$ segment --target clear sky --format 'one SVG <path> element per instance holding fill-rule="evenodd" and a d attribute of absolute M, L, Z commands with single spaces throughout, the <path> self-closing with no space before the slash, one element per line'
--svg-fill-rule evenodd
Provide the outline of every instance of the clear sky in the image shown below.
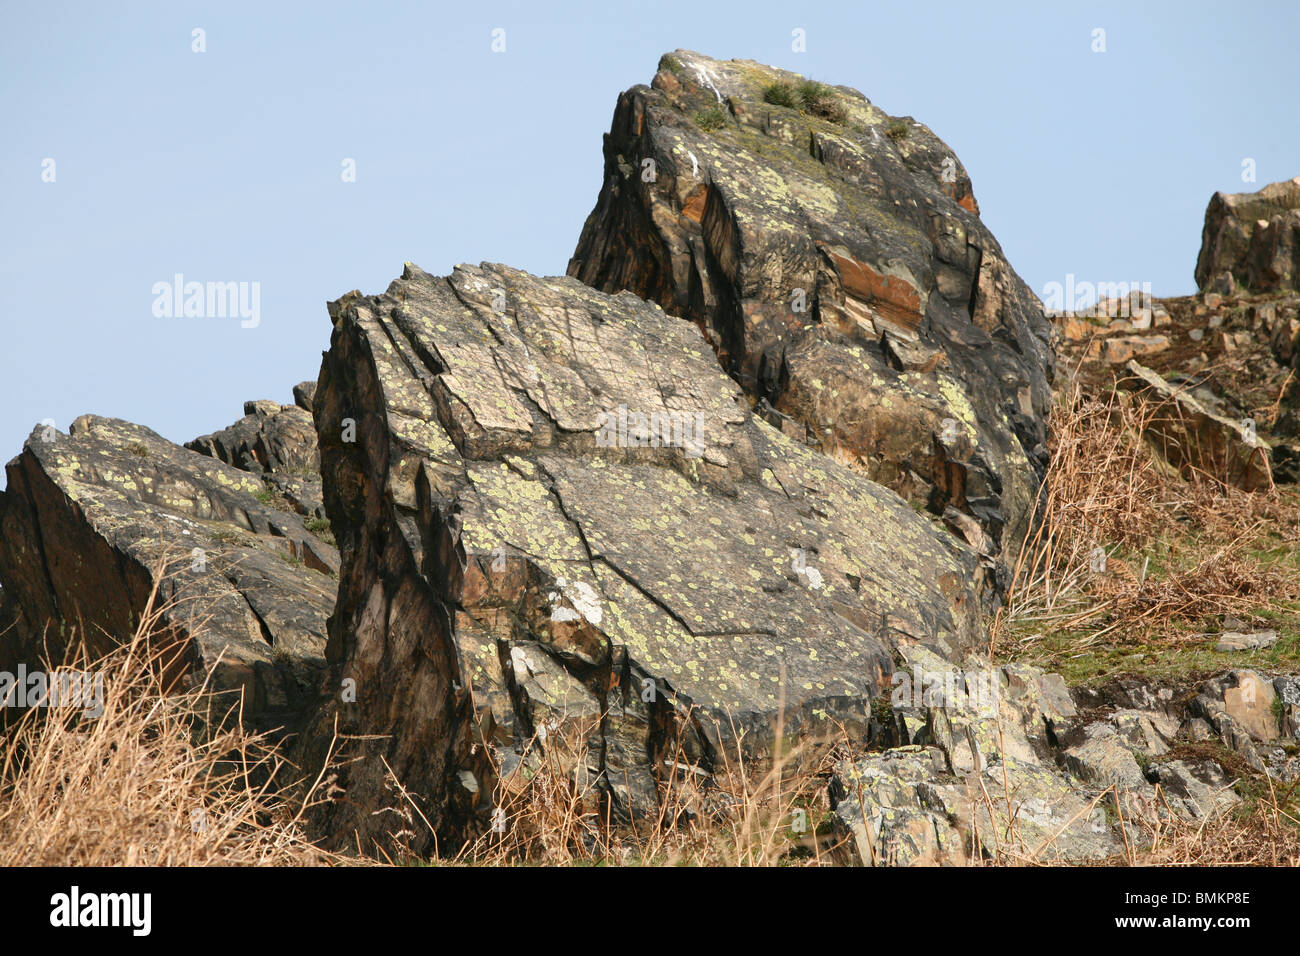
<path fill-rule="evenodd" d="M 0 315 L 0 461 L 14 456 L 35 423 L 52 418 L 60 430 L 85 411 L 137 421 L 179 443 L 235 421 L 246 398 L 289 399 L 292 384 L 315 376 L 331 330 L 323 303 L 353 288 L 379 293 L 409 260 L 437 274 L 460 262 L 499 261 L 540 274 L 562 274 L 601 183 L 601 145 L 619 90 L 651 80 L 660 54 L 679 47 L 721 58 L 751 58 L 859 90 L 888 113 L 915 116 L 953 147 L 971 175 L 984 219 L 1035 292 L 1073 272 L 1079 281 L 1149 281 L 1156 295 L 1189 294 L 1205 205 L 1215 190 L 1244 191 L 1299 175 L 1300 3 L 1269 3 L 740 2 L 532 3 L 6 2 L 0 5 Z M 239 318 L 159 317 L 155 284 L 188 281 L 259 284 L 258 325 L 246 328 Z M 1257 183 L 1242 183 L 1245 159 L 1254 159 Z M 791 49 L 794 30 L 804 30 L 806 52 Z M 505 52 L 492 51 L 495 29 L 504 29 Z M 1094 52 L 1096 29 L 1104 30 L 1105 52 Z"/>

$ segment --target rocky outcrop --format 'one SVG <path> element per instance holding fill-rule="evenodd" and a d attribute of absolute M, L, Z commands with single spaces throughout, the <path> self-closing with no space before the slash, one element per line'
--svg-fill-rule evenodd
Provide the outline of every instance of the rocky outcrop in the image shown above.
<path fill-rule="evenodd" d="M 155 640 L 172 686 L 187 687 L 204 683 L 219 692 L 243 690 L 243 715 L 257 730 L 295 725 L 303 706 L 316 698 L 324 668 L 325 622 L 335 599 L 337 551 L 306 530 L 300 516 L 270 506 L 271 495 L 261 479 L 215 459 L 176 446 L 146 428 L 118 420 L 83 415 L 65 433 L 39 425 L 7 469 L 8 488 L 0 498 L 0 585 L 17 621 L 0 646 L 8 670 L 21 661 L 31 669 L 61 660 L 74 643 L 101 652 L 133 635 L 153 587 L 165 612 Z M 237 695 L 219 698 L 235 707 Z"/>
<path fill-rule="evenodd" d="M 317 822 L 339 845 L 388 846 L 397 827 L 416 853 L 487 828 L 506 776 L 564 756 L 549 742 L 577 738 L 582 746 L 570 769 L 606 811 L 622 819 L 654 812 L 658 782 L 670 772 L 708 773 L 729 753 L 761 767 L 785 738 L 812 741 L 845 732 L 859 744 L 872 737 L 872 702 L 890 682 L 896 647 L 913 644 L 941 657 L 960 656 L 983 640 L 975 554 L 891 492 L 784 434 L 755 415 L 696 328 L 629 294 L 608 296 L 569 278 L 538 278 L 501 266 L 459 267 L 446 279 L 409 267 L 380 297 L 352 293 L 330 306 L 335 328 L 314 399 L 328 511 L 342 551 L 339 603 L 329 625 L 333 696 L 304 742 L 307 766 L 319 763 L 336 735 L 364 737 L 335 781 L 339 796 Z M 404 824 L 409 797 L 432 829 Z"/>
<path fill-rule="evenodd" d="M 1159 374 L 1135 361 L 1130 361 L 1125 368 L 1129 376 L 1120 383 L 1148 401 L 1148 412 L 1144 419 L 1145 435 L 1162 458 L 1189 479 L 1199 474 L 1215 475 L 1247 491 L 1262 490 L 1270 485 L 1271 447 L 1257 435 L 1252 420 L 1230 419 L 1206 406 L 1186 388 L 1170 383 Z"/>
<path fill-rule="evenodd" d="M 1300 479 L 1300 294 L 1293 292 L 1226 295 L 1211 292 L 1198 296 L 1105 303 L 1085 313 L 1063 315 L 1057 319 L 1060 363 L 1089 388 L 1104 393 L 1116 383 L 1152 402 L 1153 416 L 1150 432 L 1154 447 L 1185 476 L 1200 473 L 1248 489 Z"/>
<path fill-rule="evenodd" d="M 1249 670 L 1231 671 L 1191 689 L 1125 676 L 1101 688 L 1067 690 L 1060 677 L 1025 665 L 994 666 L 978 658 L 967 659 L 963 671 L 922 651 L 904 653 L 910 666 L 929 676 L 924 701 L 893 699 L 898 745 L 838 762 L 831 784 L 834 830 L 849 861 L 870 865 L 961 865 L 991 859 L 1014 863 L 1073 862 L 1114 857 L 1149 844 L 1151 826 L 1173 814 L 1194 823 L 1231 808 L 1242 800 L 1233 787 L 1243 776 L 1271 777 L 1285 785 L 1300 777 L 1296 732 L 1297 679 L 1286 675 L 1273 678 Z"/>
<path fill-rule="evenodd" d="M 1206 212 L 1201 245 L 1194 277 L 1200 290 L 1225 294 L 1300 291 L 1300 176 L 1287 181 L 1271 184 L 1254 193 L 1230 194 L 1219 192 L 1212 197 Z"/>
<path fill-rule="evenodd" d="M 244 404 L 245 416 L 228 428 L 187 442 L 185 448 L 210 456 L 261 477 L 271 491 L 300 514 L 315 519 L 324 519 L 324 511 L 319 472 L 319 458 L 310 402 L 316 383 L 304 382 L 294 387 L 295 405 L 283 405 L 270 400 L 249 401 Z"/>
<path fill-rule="evenodd" d="M 76 643 L 98 651 L 130 638 L 153 590 L 166 608 L 154 638 L 172 687 L 209 684 L 256 728 L 295 731 L 294 764 L 313 788 L 312 826 L 328 846 L 394 857 L 452 852 L 477 835 L 514 826 L 507 807 L 531 780 L 557 776 L 593 819 L 658 827 L 664 789 L 687 780 L 707 793 L 682 819 L 727 800 L 709 785 L 741 761 L 752 780 L 779 763 L 830 775 L 830 837 L 849 862 L 910 865 L 1100 859 L 1140 846 L 1142 820 L 1204 819 L 1236 802 L 1236 777 L 1300 778 L 1300 680 L 1239 668 L 1190 686 L 1121 679 L 1101 689 L 1068 689 L 1060 675 L 982 657 L 1008 554 L 1024 536 L 1046 462 L 1044 421 L 1054 354 L 1042 310 L 981 222 L 967 174 L 945 144 L 914 120 L 887 116 L 858 93 L 745 61 L 716 61 L 681 50 L 663 59 L 652 84 L 624 92 L 605 143 L 605 182 L 565 277 L 540 278 L 490 263 L 436 278 L 410 265 L 382 296 L 351 292 L 329 306 L 334 332 L 318 380 L 294 387 L 294 405 L 250 401 L 240 422 L 178 448 L 142 426 L 92 416 L 32 433 L 0 494 L 0 668 L 57 660 Z M 1300 365 L 1300 296 L 1294 290 L 1298 180 L 1246 197 L 1216 196 L 1207 220 L 1201 298 L 1140 303 L 1124 318 L 1063 316 L 1059 339 L 1096 376 L 1153 400 L 1150 437 L 1171 465 L 1256 489 L 1300 466 L 1294 372 Z M 1279 633 L 1227 629 L 1217 645 L 1246 661 Z"/>
<path fill-rule="evenodd" d="M 937 515 L 949 508 L 973 518 L 998 554 L 1022 539 L 1046 460 L 1044 428 L 1052 360 L 1042 306 L 1006 261 L 995 239 L 980 221 L 969 178 L 952 151 L 920 122 L 888 116 L 855 90 L 810 83 L 800 76 L 743 60 L 721 61 L 680 50 L 664 57 L 650 87 L 636 86 L 621 95 L 605 145 L 605 182 L 569 265 L 569 274 L 605 291 L 629 290 L 699 325 L 729 372 L 769 419 L 823 451 L 835 453 Z"/>

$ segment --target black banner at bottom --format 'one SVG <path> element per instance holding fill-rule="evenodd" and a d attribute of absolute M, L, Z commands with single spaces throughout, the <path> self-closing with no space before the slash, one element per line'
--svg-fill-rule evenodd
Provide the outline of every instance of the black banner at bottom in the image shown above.
<path fill-rule="evenodd" d="M 695 924 L 726 936 L 729 949 L 753 947 L 756 953 L 771 949 L 771 920 L 790 926 L 807 921 L 838 933 L 860 920 L 874 945 L 897 937 L 904 946 L 935 932 L 1042 929 L 1085 941 L 1135 936 L 1147 940 L 1195 932 L 1221 943 L 1260 928 L 1278 932 L 1293 921 L 1294 871 L 1265 869 L 975 868 L 955 869 L 603 869 L 473 868 L 432 866 L 413 868 L 344 867 L 325 869 L 15 869 L 0 871 L 11 944 L 44 937 L 112 938 L 124 944 L 231 937 L 251 942 L 335 943 L 364 942 L 424 929 L 478 926 L 494 936 L 499 932 L 558 933 L 568 937 L 589 917 L 593 940 L 643 921 L 647 930 L 675 935 Z"/>

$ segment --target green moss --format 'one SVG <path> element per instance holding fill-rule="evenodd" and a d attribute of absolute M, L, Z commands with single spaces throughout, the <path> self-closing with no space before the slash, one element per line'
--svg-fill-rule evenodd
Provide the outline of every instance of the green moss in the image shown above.
<path fill-rule="evenodd" d="M 894 723 L 894 712 L 889 694 L 880 694 L 871 701 L 871 712 L 873 720 L 879 724 L 888 733 L 892 735 Z"/>
<path fill-rule="evenodd" d="M 1132 752 L 1135 759 L 1144 776 L 1148 773 L 1152 764 L 1152 756 L 1146 751 L 1139 749 L 1133 749 Z"/>

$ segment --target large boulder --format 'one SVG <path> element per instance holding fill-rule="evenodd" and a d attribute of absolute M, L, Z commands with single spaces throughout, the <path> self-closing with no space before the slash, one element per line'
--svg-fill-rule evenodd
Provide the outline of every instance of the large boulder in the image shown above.
<path fill-rule="evenodd" d="M 1010 265 L 979 215 L 967 173 L 949 147 L 918 121 L 889 116 L 853 89 L 809 83 L 800 76 L 745 60 L 719 61 L 680 49 L 662 59 L 651 86 L 635 86 L 621 95 L 604 145 L 605 179 L 567 272 L 602 291 L 629 290 L 699 324 L 726 368 L 758 406 L 823 451 L 835 453 L 937 515 L 949 509 L 977 520 L 958 523 L 957 530 L 978 525 L 996 552 L 1005 553 L 1023 539 L 1046 462 L 1045 427 L 1052 362 L 1048 324 L 1041 305 Z"/>
<path fill-rule="evenodd" d="M 317 825 L 339 846 L 388 847 L 401 829 L 401 847 L 421 853 L 489 827 L 505 778 L 563 760 L 603 810 L 623 819 L 654 812 L 660 776 L 684 765 L 704 774 L 738 755 L 760 768 L 787 739 L 829 739 L 844 730 L 859 744 L 871 737 L 872 701 L 889 685 L 897 645 L 915 645 L 948 659 L 984 642 L 975 553 L 893 493 L 756 418 L 736 383 L 725 375 L 698 329 L 627 293 L 610 297 L 570 278 L 540 278 L 486 263 L 437 278 L 410 265 L 382 296 L 350 294 L 330 306 L 335 328 L 314 399 L 327 508 L 342 551 L 339 602 L 329 627 L 333 696 L 304 740 L 304 764 L 312 774 L 338 739 L 354 738 Z M 578 739 L 577 756 L 550 742 Z"/>
<path fill-rule="evenodd" d="M 294 726 L 306 704 L 316 701 L 324 668 L 325 624 L 335 599 L 337 550 L 307 531 L 300 516 L 275 508 L 261 478 L 173 444 L 148 429 L 119 420 L 86 415 L 73 422 L 67 434 L 39 425 L 7 468 L 8 489 L 0 496 L 0 584 L 13 626 L 0 640 L 0 656 L 8 671 L 21 662 L 30 670 L 61 661 L 74 644 L 98 653 L 132 637 L 153 589 L 165 614 L 153 638 L 172 687 L 191 687 L 205 682 L 215 691 L 242 692 L 243 715 L 256 730 Z M 233 692 L 221 699 L 233 707 L 241 701 Z"/>
<path fill-rule="evenodd" d="M 1219 192 L 1212 197 L 1206 211 L 1201 244 L 1195 271 L 1198 288 L 1219 293 L 1248 292 L 1258 293 L 1300 290 L 1300 176 L 1287 181 L 1271 184 L 1254 193 L 1230 194 Z"/>

